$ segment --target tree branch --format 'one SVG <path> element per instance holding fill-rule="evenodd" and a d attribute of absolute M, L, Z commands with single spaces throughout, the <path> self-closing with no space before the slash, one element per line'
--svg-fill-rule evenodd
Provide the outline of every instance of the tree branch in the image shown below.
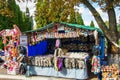
<path fill-rule="evenodd" d="M 107 36 L 109 40 L 113 41 L 115 40 L 111 38 L 112 34 L 111 33 L 102 19 L 100 15 L 96 10 L 90 3 L 88 0 L 82 0 L 82 2 L 91 12 L 98 24 L 101 29 L 106 36 L 106 38 Z"/>
<path fill-rule="evenodd" d="M 113 4 L 113 1 L 109 0 L 105 0 L 106 2 L 107 11 L 108 15 L 109 25 L 109 29 L 112 35 L 113 35 L 112 39 L 113 37 L 116 42 L 117 42 L 118 38 L 117 37 L 118 33 L 117 28 L 116 16 Z"/>
<path fill-rule="evenodd" d="M 118 32 L 118 36 L 120 39 L 120 32 Z"/>

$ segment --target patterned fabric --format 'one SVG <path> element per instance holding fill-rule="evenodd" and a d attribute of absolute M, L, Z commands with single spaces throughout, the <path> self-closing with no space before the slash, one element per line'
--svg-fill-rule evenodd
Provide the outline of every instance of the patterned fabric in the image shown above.
<path fill-rule="evenodd" d="M 91 72 L 95 72 L 93 73 L 96 74 L 100 72 L 101 67 L 100 62 L 100 58 L 97 56 L 93 56 L 92 61 L 92 67 Z"/>
<path fill-rule="evenodd" d="M 64 54 L 61 48 L 57 48 L 56 50 L 55 48 L 54 57 L 61 56 Z"/>
<path fill-rule="evenodd" d="M 28 45 L 28 56 L 32 56 L 45 55 L 47 51 L 47 40 L 43 40 L 45 41 L 42 41 L 35 45 Z"/>
<path fill-rule="evenodd" d="M 54 67 L 56 71 L 61 71 L 63 67 L 63 59 L 61 58 L 55 57 L 54 60 Z"/>

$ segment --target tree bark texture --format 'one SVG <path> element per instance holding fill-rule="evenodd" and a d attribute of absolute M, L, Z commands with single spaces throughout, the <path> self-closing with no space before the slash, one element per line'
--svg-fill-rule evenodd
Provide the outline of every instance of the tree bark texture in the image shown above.
<path fill-rule="evenodd" d="M 82 0 L 82 2 L 90 11 L 92 13 L 96 21 L 103 32 L 106 36 L 111 42 L 118 42 L 116 41 L 118 37 L 117 36 L 114 36 L 114 34 L 111 34 L 111 30 L 109 28 L 107 28 L 106 24 L 104 22 L 101 17 L 100 14 L 96 10 L 91 4 L 88 0 Z M 118 34 L 115 32 L 116 31 L 116 29 L 112 29 L 112 31 L 113 33 Z M 114 17 L 114 19 L 113 18 L 110 18 L 111 20 L 110 21 L 112 21 L 112 19 L 114 20 L 116 20 L 116 17 Z M 112 14 L 110 16 L 115 16 L 115 14 Z M 118 28 L 114 25 L 113 28 Z M 114 11 L 110 11 L 111 13 L 114 13 Z M 109 15 L 109 14 L 108 15 Z M 116 21 L 115 21 L 116 22 Z M 111 26 L 110 26 L 111 27 Z M 114 30 L 115 30 L 115 31 Z M 113 36 L 114 36 L 114 37 Z"/>
<path fill-rule="evenodd" d="M 82 0 L 82 2 L 90 11 L 93 15 L 96 21 L 101 29 L 105 35 L 109 40 L 108 45 L 108 52 L 107 50 L 108 54 L 109 61 L 108 59 L 109 64 L 116 63 L 120 63 L 120 58 L 119 60 L 120 52 L 120 47 L 118 47 L 114 44 L 113 43 L 113 42 L 117 44 L 118 46 L 118 40 L 120 35 L 118 37 L 118 33 L 119 34 L 117 30 L 116 19 L 115 11 L 113 5 L 111 4 L 111 0 L 105 0 L 107 1 L 106 4 L 107 5 L 108 3 L 108 6 L 112 6 L 107 10 L 109 22 L 109 28 L 108 28 L 102 19 L 100 15 L 96 10 L 91 4 L 88 0 Z"/>
<path fill-rule="evenodd" d="M 108 7 L 107 11 L 108 15 L 109 25 L 109 30 L 111 33 L 112 37 L 115 41 L 116 42 L 118 43 L 118 34 L 117 27 L 116 16 L 113 4 L 113 1 L 109 0 L 106 0 L 106 4 Z"/>

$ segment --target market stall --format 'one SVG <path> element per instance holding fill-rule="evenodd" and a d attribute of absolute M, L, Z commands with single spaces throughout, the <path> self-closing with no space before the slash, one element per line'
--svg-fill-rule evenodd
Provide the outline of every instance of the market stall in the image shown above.
<path fill-rule="evenodd" d="M 23 58 L 23 56 L 21 52 L 20 38 L 22 34 L 17 25 L 13 25 L 13 29 L 5 29 L 1 31 L 0 30 L 0 35 L 2 38 L 4 46 L 4 53 L 5 61 L 2 65 L 3 68 L 6 68 L 7 72 L 7 74 L 19 74 L 20 66 L 21 66 L 21 62 Z"/>
<path fill-rule="evenodd" d="M 83 79 L 87 79 L 88 77 L 87 69 L 87 65 L 86 61 L 94 55 L 93 52 L 93 47 L 98 45 L 99 49 L 100 47 L 98 56 L 99 55 L 101 59 L 104 58 L 104 37 L 101 31 L 97 28 L 93 28 L 88 26 L 84 26 L 76 24 L 64 23 L 52 23 L 40 29 L 29 31 L 27 31 L 26 34 L 28 38 L 28 61 L 27 63 L 28 67 L 27 67 L 29 76 L 30 75 L 38 75 L 51 76 L 68 78 Z"/>

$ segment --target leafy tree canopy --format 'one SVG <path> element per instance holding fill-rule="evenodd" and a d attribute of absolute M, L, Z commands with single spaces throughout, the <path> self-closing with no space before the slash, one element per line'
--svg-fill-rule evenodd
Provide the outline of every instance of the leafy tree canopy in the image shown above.
<path fill-rule="evenodd" d="M 83 25 L 84 25 L 83 19 L 82 18 L 80 13 L 79 15 L 79 13 L 75 11 L 74 6 L 75 3 L 73 3 L 75 2 L 71 3 L 71 0 L 39 0 L 36 5 L 36 14 L 35 19 L 38 27 L 43 27 L 48 24 L 52 22 L 66 22 L 77 23 Z"/>
<path fill-rule="evenodd" d="M 90 24 L 91 27 L 95 27 L 94 22 L 92 20 Z"/>

